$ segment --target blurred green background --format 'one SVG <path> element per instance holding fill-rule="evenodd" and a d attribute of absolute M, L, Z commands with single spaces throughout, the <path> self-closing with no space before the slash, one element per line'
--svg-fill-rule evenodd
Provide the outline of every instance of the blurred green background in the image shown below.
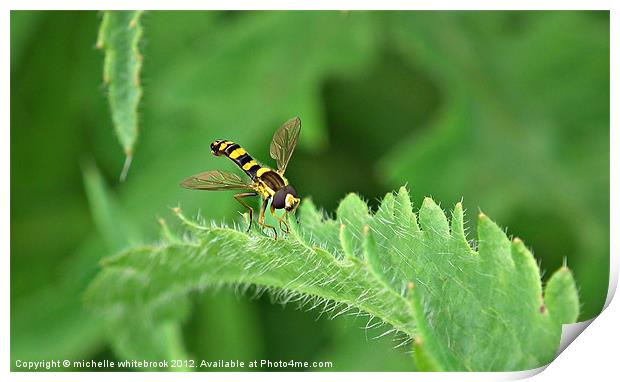
<path fill-rule="evenodd" d="M 181 189 L 178 184 L 183 177 L 208 169 L 234 169 L 234 164 L 209 154 L 209 143 L 217 137 L 239 141 L 256 157 L 271 165 L 267 149 L 273 132 L 284 120 L 299 114 L 303 122 L 301 141 L 286 174 L 300 193 L 331 212 L 346 192 L 357 191 L 373 205 L 386 193 L 407 182 L 417 207 L 424 196 L 431 196 L 447 208 L 463 198 L 471 223 L 480 209 L 533 249 L 543 271 L 554 271 L 566 260 L 576 277 L 582 303 L 581 319 L 591 318 L 601 310 L 609 281 L 609 12 L 149 12 L 144 15 L 141 133 L 127 182 L 117 182 L 124 157 L 113 131 L 102 79 L 103 54 L 94 47 L 101 15 L 94 12 L 11 12 L 11 359 L 114 359 L 102 321 L 84 309 L 81 294 L 97 271 L 97 260 L 118 250 L 99 231 L 84 191 L 83 168 L 97 165 L 131 229 L 131 242 L 149 242 L 157 236 L 159 217 L 170 218 L 169 208 L 180 204 L 185 211 L 221 221 L 238 219 L 239 206 L 228 193 L 202 193 Z M 367 321 L 348 317 L 329 320 L 319 314 L 271 304 L 267 295 L 254 300 L 228 289 L 194 294 L 192 314 L 183 327 L 189 354 L 201 358 L 331 360 L 337 370 L 412 370 L 407 347 L 392 349 L 400 343 L 389 336 L 378 339 L 362 328 Z M 475 239 L 475 225 L 470 223 L 469 239 Z"/>

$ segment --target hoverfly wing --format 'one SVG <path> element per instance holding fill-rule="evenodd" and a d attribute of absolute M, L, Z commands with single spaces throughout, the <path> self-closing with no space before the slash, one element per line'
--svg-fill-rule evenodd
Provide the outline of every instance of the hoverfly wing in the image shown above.
<path fill-rule="evenodd" d="M 180 185 L 185 188 L 203 190 L 253 190 L 254 186 L 233 173 L 226 172 L 217 170 L 213 170 L 194 175 L 183 180 Z"/>
<path fill-rule="evenodd" d="M 295 117 L 285 122 L 274 134 L 270 147 L 270 155 L 277 163 L 279 173 L 283 175 L 297 143 L 301 127 L 301 121 L 299 117 Z"/>

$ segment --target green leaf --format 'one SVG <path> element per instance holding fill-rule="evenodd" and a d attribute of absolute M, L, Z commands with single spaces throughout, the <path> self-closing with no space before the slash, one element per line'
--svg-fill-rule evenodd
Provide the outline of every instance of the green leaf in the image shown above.
<path fill-rule="evenodd" d="M 83 359 L 85 354 L 93 354 L 104 342 L 103 322 L 98 315 L 85 309 L 82 300 L 83 291 L 98 271 L 96 265 L 97 261 L 106 251 L 101 240 L 90 237 L 67 259 L 59 264 L 60 272 L 53 268 L 48 270 L 59 279 L 54 283 L 48 283 L 26 298 L 11 301 L 11 369 L 17 371 L 15 360 L 30 361 L 55 358 L 74 360 Z"/>
<path fill-rule="evenodd" d="M 128 305 L 118 309 L 105 320 L 107 335 L 113 349 L 120 357 L 128 359 L 145 359 L 155 361 L 165 359 L 187 359 L 183 345 L 181 329 L 178 318 L 183 318 L 188 310 L 188 303 L 187 298 L 177 300 L 172 310 L 170 305 L 164 305 L 162 309 L 157 311 L 157 316 L 164 319 L 153 320 L 153 310 L 158 307 L 152 305 L 146 310 L 139 304 Z M 137 241 L 137 235 L 132 223 L 124 215 L 116 199 L 108 189 L 101 175 L 93 163 L 88 163 L 83 168 L 85 188 L 92 214 L 100 234 L 107 243 L 109 250 L 118 250 Z M 163 236 L 172 242 L 179 240 L 170 231 L 162 218 L 160 222 Z M 175 319 L 166 319 L 169 315 Z M 156 370 L 156 368 L 146 368 L 150 370 Z"/>
<path fill-rule="evenodd" d="M 223 226 L 204 226 L 188 219 L 177 209 L 178 216 L 188 229 L 182 240 L 169 240 L 167 235 L 157 244 L 129 249 L 103 261 L 104 268 L 87 290 L 87 302 L 107 315 L 138 309 L 147 316 L 124 315 L 124 320 L 148 320 L 158 322 L 183 319 L 176 306 L 193 290 L 222 285 L 238 285 L 243 290 L 269 291 L 280 302 L 298 301 L 310 308 L 318 308 L 332 316 L 361 311 L 388 324 L 414 341 L 414 358 L 420 370 L 522 370 L 541 366 L 551 361 L 559 344 L 562 324 L 576 320 L 574 305 L 578 299 L 570 272 L 561 271 L 561 277 L 549 283 L 546 294 L 548 309 L 544 308 L 539 270 L 533 257 L 520 240 L 509 241 L 504 231 L 482 213 L 478 220 L 478 251 L 471 250 L 465 238 L 462 205 L 457 203 L 449 223 L 442 209 L 427 197 L 418 215 L 420 223 L 418 228 L 407 191 L 402 187 L 396 195 L 388 194 L 375 214 L 369 213 L 367 205 L 357 196 L 350 194 L 341 203 L 336 221 L 323 217 L 310 202 L 301 205 L 298 223 L 290 218 L 291 234 L 278 240 L 253 232 L 248 234 Z"/>
<path fill-rule="evenodd" d="M 608 286 L 609 262 L 609 139 L 609 13 L 591 12 L 544 12 L 532 13 L 510 12 L 396 12 L 385 14 L 394 46 L 407 64 L 432 77 L 442 97 L 436 114 L 422 126 L 415 128 L 415 124 L 384 154 L 377 172 L 385 174 L 392 184 L 411 183 L 423 194 L 432 192 L 437 200 L 448 201 L 462 196 L 473 206 L 482 206 L 505 225 L 527 237 L 530 244 L 536 247 L 543 268 L 552 269 L 558 268 L 566 256 L 572 265 L 583 297 L 582 319 L 595 317 L 603 306 Z M 363 121 L 373 118 L 361 109 L 356 118 Z"/>
<path fill-rule="evenodd" d="M 552 275 L 545 288 L 545 300 L 547 308 L 556 321 L 563 323 L 571 323 L 576 322 L 579 312 L 579 303 L 577 289 L 571 271 L 564 266 Z"/>
<path fill-rule="evenodd" d="M 89 204 L 91 214 L 99 232 L 102 237 L 106 242 L 109 249 L 114 250 L 118 250 L 130 243 L 136 243 L 138 234 L 132 224 L 130 224 L 118 202 L 111 194 L 101 174 L 98 169 L 94 164 L 89 162 L 83 165 L 83 176 L 84 186 Z"/>
<path fill-rule="evenodd" d="M 108 88 L 108 95 L 114 127 L 118 138 L 126 154 L 126 161 L 121 176 L 121 180 L 125 178 L 130 164 L 138 134 L 138 108 L 140 99 L 142 95 L 142 89 L 140 83 L 140 72 L 142 65 L 142 57 L 138 47 L 142 33 L 140 18 L 142 11 L 104 11 L 96 46 L 105 52 L 103 79 Z"/>

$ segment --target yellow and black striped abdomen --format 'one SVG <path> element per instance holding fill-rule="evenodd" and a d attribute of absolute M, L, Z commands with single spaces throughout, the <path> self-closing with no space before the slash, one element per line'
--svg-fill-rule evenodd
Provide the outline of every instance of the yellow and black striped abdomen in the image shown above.
<path fill-rule="evenodd" d="M 224 140 L 216 140 L 211 145 L 211 150 L 213 154 L 217 156 L 221 155 L 225 155 L 238 165 L 244 172 L 254 180 L 257 178 L 257 173 L 262 167 L 242 148 L 237 144 L 233 142 Z"/>
<path fill-rule="evenodd" d="M 268 167 L 264 167 L 259 164 L 241 147 L 237 144 L 231 141 L 221 140 L 216 140 L 211 145 L 211 150 L 213 154 L 217 156 L 222 155 L 226 156 L 238 165 L 247 175 L 251 177 L 253 181 L 261 181 L 268 189 L 268 194 L 272 194 L 284 187 L 288 185 L 288 181 L 282 176 Z"/>

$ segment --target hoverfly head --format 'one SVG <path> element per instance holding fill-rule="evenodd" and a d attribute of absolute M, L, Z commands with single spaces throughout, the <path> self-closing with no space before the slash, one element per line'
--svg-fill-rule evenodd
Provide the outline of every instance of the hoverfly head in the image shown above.
<path fill-rule="evenodd" d="M 295 212 L 294 211 L 298 208 L 301 199 L 290 193 L 286 195 L 285 200 L 285 210 L 290 212 L 291 211 Z"/>
<path fill-rule="evenodd" d="M 274 208 L 279 209 L 284 209 L 287 211 L 294 211 L 298 206 L 300 202 L 300 199 L 297 194 L 295 189 L 289 185 L 284 187 L 279 190 L 274 194 L 272 204 Z"/>

